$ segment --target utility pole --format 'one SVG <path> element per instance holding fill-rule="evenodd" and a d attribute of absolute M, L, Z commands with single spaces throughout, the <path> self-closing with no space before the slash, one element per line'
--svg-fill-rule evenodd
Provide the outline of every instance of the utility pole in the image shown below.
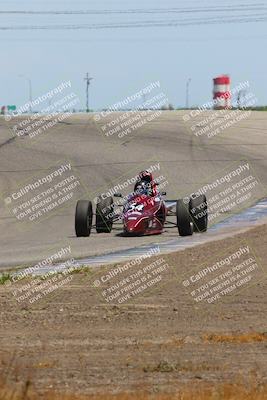
<path fill-rule="evenodd" d="M 89 78 L 89 73 L 86 73 L 86 77 L 84 79 L 86 82 L 86 111 L 88 114 L 89 110 L 89 91 L 90 81 L 94 78 L 90 77 Z"/>
<path fill-rule="evenodd" d="M 146 99 L 146 95 L 144 92 L 143 97 L 143 109 L 145 109 Z"/>
<path fill-rule="evenodd" d="M 30 113 L 32 113 L 32 104 L 31 106 L 32 102 L 32 84 L 31 79 L 27 78 L 29 87 L 29 93 L 30 109 Z"/>
<path fill-rule="evenodd" d="M 245 90 L 240 90 L 238 91 L 237 100 L 237 108 L 239 109 L 245 106 L 243 104 L 242 98 L 245 96 L 246 92 Z"/>
<path fill-rule="evenodd" d="M 32 112 L 32 104 L 31 106 L 32 102 L 32 82 L 30 78 L 26 77 L 23 75 L 19 75 L 19 77 L 24 78 L 26 79 L 28 83 L 29 93 L 29 110 L 31 114 Z"/>
<path fill-rule="evenodd" d="M 186 109 L 190 108 L 189 107 L 189 85 L 191 81 L 191 78 L 189 78 L 186 83 Z"/>

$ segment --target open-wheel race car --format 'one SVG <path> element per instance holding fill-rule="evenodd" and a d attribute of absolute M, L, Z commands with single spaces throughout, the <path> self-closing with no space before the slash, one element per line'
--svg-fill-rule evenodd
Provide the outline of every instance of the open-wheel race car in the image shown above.
<path fill-rule="evenodd" d="M 124 198 L 121 193 L 115 193 L 114 197 L 119 198 L 119 202 L 114 202 L 113 197 L 101 196 L 96 200 L 96 210 L 94 214 L 92 202 L 87 200 L 79 200 L 76 205 L 75 222 L 76 237 L 88 237 L 94 227 L 97 233 L 109 233 L 114 229 L 121 230 L 126 235 L 149 235 L 160 234 L 164 232 L 164 228 L 168 228 L 172 227 L 176 228 L 181 236 L 188 236 L 193 234 L 193 232 L 206 232 L 208 223 L 208 216 L 207 201 L 205 195 L 201 194 L 197 195 L 193 194 L 188 198 L 176 200 L 162 200 L 166 193 L 157 191 L 157 183 L 154 182 L 151 175 L 144 179 L 143 174 L 149 174 L 145 171 L 139 174 L 139 178 L 132 193 Z M 95 216 L 95 224 L 92 223 Z"/>

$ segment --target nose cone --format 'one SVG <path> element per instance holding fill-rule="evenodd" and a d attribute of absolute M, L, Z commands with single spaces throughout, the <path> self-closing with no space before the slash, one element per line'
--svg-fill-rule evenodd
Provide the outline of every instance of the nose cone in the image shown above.
<path fill-rule="evenodd" d="M 124 225 L 125 231 L 130 232 L 128 233 L 132 233 L 136 231 L 137 230 L 136 225 L 138 225 L 138 221 L 137 219 L 131 220 L 132 219 L 128 220 L 130 219 L 126 220 Z"/>

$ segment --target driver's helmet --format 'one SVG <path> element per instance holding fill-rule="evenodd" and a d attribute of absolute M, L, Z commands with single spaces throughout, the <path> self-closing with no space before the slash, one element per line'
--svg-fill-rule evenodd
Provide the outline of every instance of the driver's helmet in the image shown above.
<path fill-rule="evenodd" d="M 144 195 L 151 196 L 152 194 L 152 189 L 150 183 L 149 183 L 142 181 L 138 183 L 137 184 L 135 189 L 135 193 L 139 195 Z"/>
<path fill-rule="evenodd" d="M 153 180 L 153 177 L 151 173 L 147 171 L 141 171 L 138 176 L 137 181 L 140 182 L 144 182 L 149 183 L 151 184 Z"/>

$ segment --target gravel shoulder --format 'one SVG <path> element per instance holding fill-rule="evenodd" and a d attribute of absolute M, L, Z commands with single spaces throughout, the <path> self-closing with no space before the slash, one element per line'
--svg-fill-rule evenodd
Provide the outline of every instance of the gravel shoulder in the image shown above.
<path fill-rule="evenodd" d="M 18 302 L 17 294 L 22 286 L 30 282 L 30 280 L 0 286 L 1 312 L 0 333 L 1 337 L 0 364 L 2 382 L 20 391 L 27 381 L 40 398 L 50 390 L 63 393 L 92 394 L 147 391 L 152 393 L 173 392 L 185 385 L 189 387 L 200 384 L 239 383 L 263 385 L 267 383 L 267 336 L 266 309 L 267 225 L 261 225 L 245 233 L 220 241 L 213 242 L 179 252 L 147 259 L 132 267 L 123 275 L 108 280 L 109 272 L 123 265 L 95 270 L 87 269 L 62 277 L 57 288 L 31 304 L 27 300 Z M 251 271 L 252 280 L 240 288 L 228 293 L 217 301 L 210 303 L 204 300 L 196 301 L 192 296 L 190 287 L 186 287 L 184 283 L 190 276 L 194 276 L 205 267 L 234 254 L 236 250 L 248 246 L 257 262 L 261 274 Z M 146 267 L 148 272 L 152 263 L 156 266 L 167 266 L 158 281 L 144 290 L 136 290 L 134 296 L 119 304 L 118 299 L 107 301 L 107 294 L 114 293 L 110 288 L 124 278 Z M 100 280 L 100 287 L 95 287 Z M 163 256 L 164 262 L 159 261 Z"/>

